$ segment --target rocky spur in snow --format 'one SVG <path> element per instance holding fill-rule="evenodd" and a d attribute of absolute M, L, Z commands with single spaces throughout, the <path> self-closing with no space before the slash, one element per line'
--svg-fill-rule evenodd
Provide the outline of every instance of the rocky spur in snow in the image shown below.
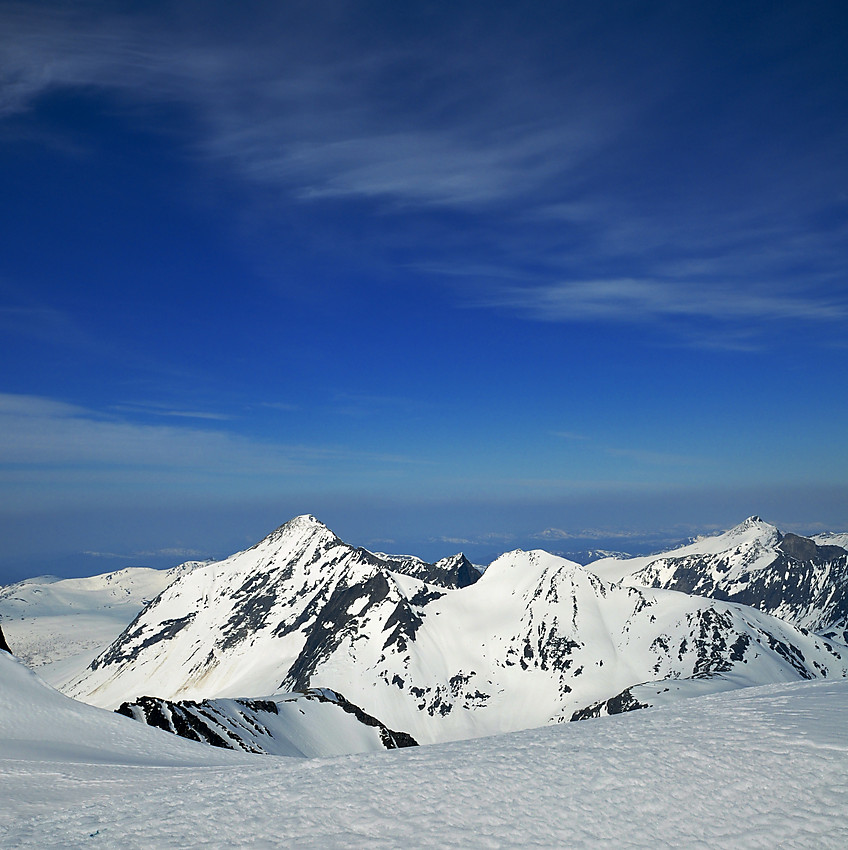
<path fill-rule="evenodd" d="M 314 689 L 304 693 L 295 693 L 258 699 L 218 699 L 201 701 L 174 701 L 145 696 L 122 704 L 115 712 L 187 739 L 229 749 L 269 755 L 319 757 L 417 746 L 417 742 L 407 733 L 392 730 L 337 693 L 328 689 Z"/>

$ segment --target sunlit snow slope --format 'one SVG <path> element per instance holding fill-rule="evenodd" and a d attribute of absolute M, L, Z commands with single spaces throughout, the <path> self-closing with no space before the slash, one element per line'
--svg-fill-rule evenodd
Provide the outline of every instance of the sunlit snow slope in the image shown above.
<path fill-rule="evenodd" d="M 9 761 L 164 766 L 226 764 L 238 763 L 237 754 L 177 738 L 119 715 L 74 700 L 56 691 L 8 653 L 0 651 L 0 758 L 7 770 Z"/>

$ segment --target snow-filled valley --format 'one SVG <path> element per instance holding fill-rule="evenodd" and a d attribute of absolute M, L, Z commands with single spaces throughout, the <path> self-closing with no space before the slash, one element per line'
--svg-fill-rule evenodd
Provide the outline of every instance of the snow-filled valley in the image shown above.
<path fill-rule="evenodd" d="M 848 841 L 843 815 L 848 801 L 848 648 L 845 643 L 848 552 L 833 542 L 840 537 L 798 538 L 753 517 L 729 531 L 656 556 L 599 560 L 584 567 L 542 551 L 505 553 L 480 573 L 460 554 L 434 564 L 350 547 L 311 515 L 289 521 L 249 549 L 216 563 L 183 565 L 165 574 L 136 568 L 80 580 L 37 579 L 0 589 L 0 624 L 17 659 L 0 650 L 0 847 L 152 846 L 378 846 L 585 847 L 613 843 L 623 846 L 843 847 Z"/>

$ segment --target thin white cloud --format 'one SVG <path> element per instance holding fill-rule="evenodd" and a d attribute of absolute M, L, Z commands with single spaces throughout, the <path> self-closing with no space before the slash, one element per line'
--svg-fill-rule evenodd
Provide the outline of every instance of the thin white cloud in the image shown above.
<path fill-rule="evenodd" d="M 562 282 L 544 286 L 502 287 L 488 296 L 485 301 L 488 306 L 514 309 L 534 319 L 546 321 L 582 321 L 611 320 L 629 323 L 662 319 L 695 318 L 719 321 L 767 321 L 788 319 L 833 322 L 848 318 L 848 303 L 838 296 L 794 295 L 761 291 L 745 291 L 733 286 L 721 284 L 704 284 L 693 281 L 679 282 L 629 278 L 601 278 L 586 280 Z"/>
<path fill-rule="evenodd" d="M 488 532 L 482 532 L 470 537 L 446 536 L 440 536 L 431 538 L 431 542 L 445 543 L 451 545 L 465 546 L 478 545 L 507 545 L 516 539 L 517 535 L 509 532 L 493 531 Z"/>
<path fill-rule="evenodd" d="M 112 409 L 121 413 L 141 413 L 155 416 L 215 421 L 228 421 L 234 419 L 232 415 L 209 411 L 177 409 L 164 404 L 150 402 L 146 403 L 126 404 L 114 405 Z"/>
<path fill-rule="evenodd" d="M 641 538 L 645 536 L 644 532 L 638 532 L 630 530 L 616 529 L 605 529 L 591 528 L 574 531 L 569 531 L 554 527 L 550 527 L 530 536 L 536 539 L 551 541 L 574 540 L 584 540 L 625 539 Z"/>
<path fill-rule="evenodd" d="M 54 345 L 58 342 L 77 347 L 91 347 L 92 341 L 82 330 L 74 319 L 65 312 L 40 304 L 8 303 L 0 306 L 0 329 L 5 335 L 23 337 Z M 19 294 L 15 292 L 14 300 L 20 302 Z"/>
<path fill-rule="evenodd" d="M 693 456 L 666 452 L 624 448 L 607 447 L 603 450 L 609 455 L 629 459 L 641 464 L 667 466 L 690 465 L 707 463 L 706 459 Z"/>
<path fill-rule="evenodd" d="M 82 554 L 92 557 L 101 558 L 129 560 L 135 558 L 166 557 L 178 559 L 199 559 L 208 557 L 209 553 L 194 549 L 178 547 L 168 547 L 160 549 L 136 551 L 129 553 L 101 552 L 102 551 L 84 551 Z"/>
<path fill-rule="evenodd" d="M 300 405 L 292 403 L 280 402 L 260 402 L 258 406 L 283 412 L 296 412 L 300 410 Z"/>
<path fill-rule="evenodd" d="M 320 475 L 332 470 L 334 474 L 362 467 L 371 470 L 418 462 L 410 458 L 382 453 L 353 451 L 342 446 L 284 444 L 258 441 L 221 429 L 141 424 L 47 398 L 0 393 L 0 463 L 8 467 L 2 474 L 3 480 L 34 481 L 48 469 L 49 474 L 73 478 L 74 470 L 101 477 L 133 469 L 142 477 L 151 475 L 153 470 L 165 469 L 185 475 L 243 477 L 252 476 Z"/>

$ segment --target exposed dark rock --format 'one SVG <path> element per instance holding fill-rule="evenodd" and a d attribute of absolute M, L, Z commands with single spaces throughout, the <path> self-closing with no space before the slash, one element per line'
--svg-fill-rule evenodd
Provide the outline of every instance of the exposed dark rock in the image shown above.
<path fill-rule="evenodd" d="M 406 651 L 409 641 L 413 641 L 418 628 L 422 625 L 422 619 L 406 601 L 400 601 L 386 622 L 383 631 L 393 630 L 383 645 L 383 651 L 393 645 L 397 645 L 399 651 Z"/>
<path fill-rule="evenodd" d="M 461 555 L 461 561 L 456 571 L 456 587 L 461 588 L 469 586 L 477 582 L 481 576 L 481 574 L 464 555 Z"/>
<path fill-rule="evenodd" d="M 324 691 L 316 689 L 308 692 L 306 696 L 323 701 L 336 703 L 346 712 L 352 714 L 363 724 L 379 729 L 382 742 L 386 749 L 400 748 L 418 746 L 418 742 L 406 732 L 391 730 L 376 718 L 349 701 L 337 691 L 330 691 L 334 697 L 329 699 Z"/>
<path fill-rule="evenodd" d="M 191 701 L 175 702 L 148 696 L 142 696 L 132 703 L 124 702 L 115 712 L 187 739 L 205 743 L 221 748 L 234 749 L 248 749 L 235 745 L 235 740 L 229 740 L 211 728 L 208 715 L 202 718 L 198 716 L 199 703 Z"/>
<path fill-rule="evenodd" d="M 599 717 L 605 714 L 612 715 L 649 707 L 648 704 L 639 702 L 632 694 L 629 687 L 616 696 L 604 701 L 600 701 L 577 711 L 572 714 L 571 721 L 576 721 Z"/>
<path fill-rule="evenodd" d="M 428 588 L 424 587 L 414 594 L 409 600 L 410 604 L 423 607 L 433 601 L 443 597 L 445 592 L 434 591 Z"/>
<path fill-rule="evenodd" d="M 0 650 L 13 654 L 9 647 L 2 630 L 2 626 L 0 626 Z"/>
<path fill-rule="evenodd" d="M 337 587 L 325 604 L 317 611 L 303 648 L 280 686 L 280 690 L 304 692 L 309 689 L 311 677 L 318 665 L 332 654 L 348 632 L 352 631 L 354 623 L 362 613 L 386 598 L 391 588 L 382 572 L 375 572 L 366 582 L 352 586 Z M 368 601 L 356 617 L 350 614 L 351 604 L 365 596 Z"/>
<path fill-rule="evenodd" d="M 163 621 L 159 630 L 154 634 L 148 636 L 138 644 L 133 644 L 133 639 L 142 635 L 143 627 L 135 626 L 144 612 L 144 610 L 117 639 L 107 651 L 91 662 L 90 669 L 95 670 L 102 666 L 118 663 L 129 660 L 146 648 L 162 641 L 167 641 L 188 625 L 194 620 L 195 614 L 191 613 L 183 617 Z"/>
<path fill-rule="evenodd" d="M 422 581 L 449 589 L 459 589 L 472 585 L 480 578 L 481 574 L 462 553 L 441 560 L 433 564 L 411 558 L 403 558 L 388 556 L 380 557 L 368 552 L 374 564 L 398 573 L 409 575 Z"/>

